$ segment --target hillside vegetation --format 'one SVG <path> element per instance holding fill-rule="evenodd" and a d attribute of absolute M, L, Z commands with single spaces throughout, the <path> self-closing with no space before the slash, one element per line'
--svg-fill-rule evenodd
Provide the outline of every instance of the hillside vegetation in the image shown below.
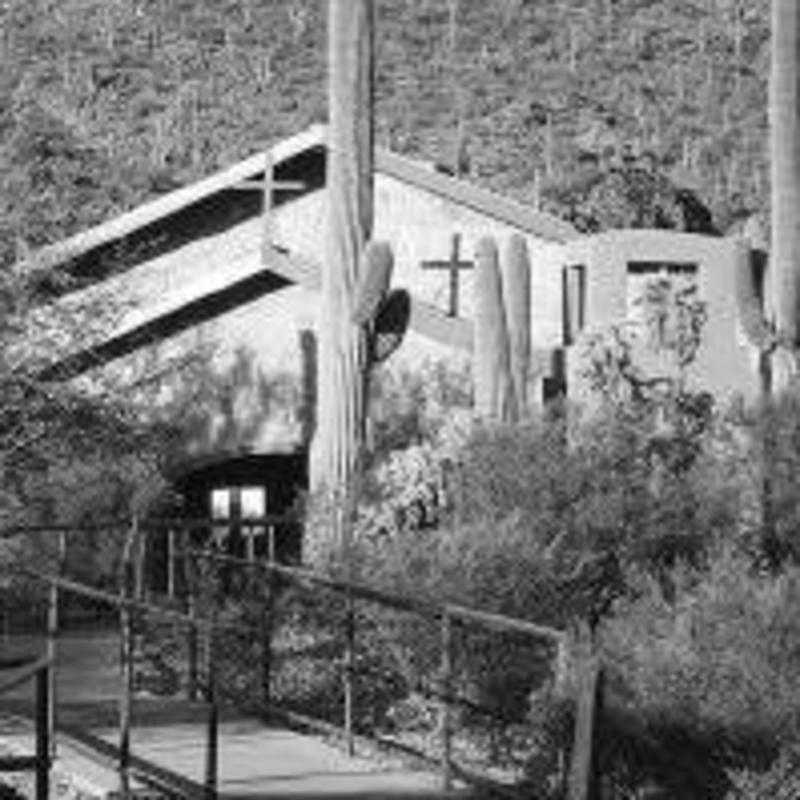
<path fill-rule="evenodd" d="M 768 195 L 766 156 L 767 0 L 586 0 L 478 2 L 474 0 L 379 0 L 377 47 L 377 133 L 379 143 L 421 158 L 454 162 L 459 118 L 464 132 L 470 173 L 476 182 L 533 203 L 537 168 L 544 205 L 563 212 L 558 200 L 576 176 L 578 152 L 617 149 L 627 141 L 683 168 L 683 178 L 713 212 L 716 226 L 722 229 L 742 210 L 764 210 Z M 36 247 L 109 217 L 163 191 L 199 177 L 326 117 L 326 4 L 320 0 L 235 0 L 6 0 L 1 4 L 0 143 L 0 258 L 5 266 Z"/>

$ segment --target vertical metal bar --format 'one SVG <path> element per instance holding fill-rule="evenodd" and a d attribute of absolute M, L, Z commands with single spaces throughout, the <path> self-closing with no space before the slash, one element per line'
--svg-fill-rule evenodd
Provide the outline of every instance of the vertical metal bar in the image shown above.
<path fill-rule="evenodd" d="M 255 561 L 255 528 L 248 528 L 242 531 L 244 532 L 246 543 L 246 558 L 249 564 L 253 565 Z M 249 569 L 252 575 L 252 565 Z"/>
<path fill-rule="evenodd" d="M 261 699 L 264 710 L 269 714 L 271 702 L 271 677 L 272 655 L 272 642 L 274 626 L 274 611 L 276 607 L 276 584 L 273 571 L 269 570 L 267 579 L 268 583 L 261 619 L 261 637 L 262 645 L 261 668 Z"/>
<path fill-rule="evenodd" d="M 274 564 L 276 560 L 276 547 L 275 526 L 271 524 L 267 527 L 268 545 L 268 559 L 270 564 Z"/>
<path fill-rule="evenodd" d="M 205 627 L 202 643 L 202 663 L 201 667 L 202 673 L 202 680 L 204 680 L 205 692 L 206 699 L 208 699 L 211 683 L 213 677 L 212 672 L 214 667 L 213 660 L 213 628 Z"/>
<path fill-rule="evenodd" d="M 183 558 L 184 580 L 186 588 L 186 613 L 192 619 L 196 618 L 195 577 L 191 553 L 192 539 L 190 530 L 185 530 L 183 537 Z M 198 633 L 196 624 L 193 622 L 188 625 L 187 636 L 187 658 L 188 662 L 187 689 L 187 698 L 191 701 L 195 701 L 198 696 Z"/>
<path fill-rule="evenodd" d="M 48 733 L 49 709 L 50 703 L 49 688 L 50 678 L 48 673 L 52 671 L 52 664 L 37 671 L 36 676 L 36 749 L 35 796 L 37 800 L 49 800 L 50 745 Z"/>
<path fill-rule="evenodd" d="M 145 598 L 146 582 L 145 567 L 147 548 L 147 531 L 139 527 L 138 518 L 135 514 L 133 520 L 134 547 L 132 600 L 140 604 Z M 136 658 L 141 658 L 144 648 L 144 630 L 146 621 L 145 612 L 134 607 L 131 612 L 130 623 L 132 631 L 130 660 L 131 690 L 138 685 L 141 668 L 136 672 Z"/>
<path fill-rule="evenodd" d="M 216 632 L 213 623 L 208 632 L 208 671 L 207 694 L 208 710 L 206 744 L 205 779 L 205 800 L 216 800 L 217 796 L 218 772 L 218 722 L 216 660 L 215 636 Z"/>
<path fill-rule="evenodd" d="M 441 625 L 441 651 L 439 723 L 441 742 L 441 773 L 443 790 L 448 791 L 451 787 L 451 722 L 450 707 L 452 695 L 452 619 L 446 607 L 442 612 Z"/>
<path fill-rule="evenodd" d="M 189 623 L 187 638 L 187 647 L 188 669 L 187 692 L 188 699 L 191 701 L 197 700 L 198 694 L 198 634 L 196 622 Z M 187 598 L 187 615 L 193 619 L 196 617 L 196 601 L 193 593 L 190 593 Z"/>
<path fill-rule="evenodd" d="M 144 568 L 146 555 L 147 541 L 147 534 L 146 530 L 140 530 L 138 522 L 138 518 L 135 514 L 132 521 L 134 532 L 134 595 L 136 600 L 140 600 L 143 598 L 145 589 L 145 579 Z"/>
<path fill-rule="evenodd" d="M 129 773 L 130 739 L 130 724 L 132 697 L 132 645 L 131 614 L 129 605 L 130 593 L 130 562 L 123 565 L 124 575 L 121 589 L 120 624 L 121 646 L 120 650 L 121 662 L 121 680 L 119 704 L 119 762 L 120 790 L 124 798 L 128 797 L 130 788 Z"/>
<path fill-rule="evenodd" d="M 50 754 L 52 758 L 56 758 L 56 705 L 55 668 L 57 657 L 57 644 L 59 621 L 59 593 L 57 584 L 51 583 L 49 590 L 47 641 L 46 654 L 52 665 L 47 673 L 48 679 L 48 694 L 49 698 L 47 724 L 50 747 Z M 56 572 L 59 577 L 63 577 L 66 554 L 66 531 L 60 531 L 58 539 L 58 551 Z"/>
<path fill-rule="evenodd" d="M 354 687 L 354 666 L 355 629 L 354 602 L 349 582 L 348 584 L 345 601 L 346 602 L 345 633 L 346 638 L 345 649 L 344 680 L 344 724 L 348 755 L 352 757 L 355 753 L 353 723 Z"/>
<path fill-rule="evenodd" d="M 167 530 L 166 552 L 167 580 L 167 595 L 170 600 L 174 599 L 175 593 L 175 530 L 171 528 Z"/>
<path fill-rule="evenodd" d="M 593 772 L 594 727 L 595 720 L 599 671 L 599 661 L 593 647 L 592 634 L 588 622 L 580 621 L 578 633 L 579 684 L 572 755 L 568 789 L 568 800 L 590 800 L 594 789 Z"/>

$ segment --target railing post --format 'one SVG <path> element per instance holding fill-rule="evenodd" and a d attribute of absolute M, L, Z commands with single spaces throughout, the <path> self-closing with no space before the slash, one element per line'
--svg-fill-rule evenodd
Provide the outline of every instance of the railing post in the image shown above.
<path fill-rule="evenodd" d="M 166 552 L 167 580 L 167 595 L 170 600 L 173 600 L 175 595 L 175 530 L 170 527 L 167 531 Z"/>
<path fill-rule="evenodd" d="M 132 701 L 132 684 L 133 662 L 132 634 L 129 608 L 127 604 L 129 600 L 129 593 L 125 592 L 124 603 L 121 609 L 121 618 L 120 622 L 122 642 L 121 651 L 121 679 L 119 729 L 119 766 L 121 790 L 123 797 L 127 798 L 129 790 L 130 732 Z"/>
<path fill-rule="evenodd" d="M 212 673 L 215 666 L 213 662 L 214 658 L 213 647 L 213 628 L 206 628 L 202 643 L 202 675 L 205 681 L 205 696 L 208 697 L 213 676 Z"/>
<path fill-rule="evenodd" d="M 120 790 L 123 798 L 128 798 L 130 790 L 130 733 L 132 698 L 133 657 L 131 613 L 131 602 L 133 591 L 133 580 L 132 549 L 135 545 L 137 533 L 137 522 L 134 516 L 124 549 L 120 585 L 120 636 L 121 640 L 120 653 L 121 680 L 119 704 L 119 762 Z"/>
<path fill-rule="evenodd" d="M 51 698 L 49 694 L 50 674 L 53 669 L 52 662 L 36 672 L 36 750 L 35 795 L 37 800 L 49 800 L 49 776 L 51 759 L 49 735 L 49 725 Z"/>
<path fill-rule="evenodd" d="M 218 768 L 218 725 L 216 649 L 215 644 L 216 633 L 214 620 L 207 633 L 208 641 L 208 662 L 207 695 L 208 709 L 205 768 L 205 800 L 216 800 L 217 796 Z"/>
<path fill-rule="evenodd" d="M 594 746 L 598 688 L 599 684 L 599 660 L 593 649 L 592 634 L 588 622 L 580 621 L 578 631 L 577 648 L 578 670 L 578 692 L 573 749 L 568 789 L 568 800 L 588 800 L 594 796 Z"/>
<path fill-rule="evenodd" d="M 48 680 L 48 693 L 49 699 L 47 719 L 47 725 L 51 758 L 56 758 L 56 705 L 55 666 L 57 658 L 57 643 L 59 623 L 59 592 L 57 583 L 50 583 L 49 594 L 46 655 L 52 666 L 47 672 Z M 63 577 L 66 554 L 66 532 L 61 530 L 58 537 L 58 552 L 56 573 L 58 577 Z"/>
<path fill-rule="evenodd" d="M 245 536 L 246 558 L 249 566 L 248 570 L 252 575 L 253 571 L 253 566 L 255 562 L 255 529 L 251 527 L 243 529 L 243 535 Z"/>
<path fill-rule="evenodd" d="M 268 547 L 268 558 L 270 563 L 274 564 L 276 560 L 276 549 L 275 526 L 271 524 L 267 527 Z"/>
<path fill-rule="evenodd" d="M 198 697 L 198 663 L 199 657 L 198 634 L 196 622 L 189 623 L 187 639 L 188 663 L 187 696 L 190 701 L 195 701 Z M 192 620 L 196 619 L 196 604 L 194 595 L 190 594 L 187 599 L 187 614 Z"/>
<path fill-rule="evenodd" d="M 262 628 L 261 633 L 262 648 L 261 669 L 261 698 L 264 709 L 269 713 L 271 704 L 272 642 L 274 627 L 274 616 L 277 605 L 276 601 L 277 583 L 271 561 L 270 560 L 267 578 L 267 587 L 261 619 Z"/>
<path fill-rule="evenodd" d="M 140 601 L 144 598 L 146 585 L 145 582 L 145 566 L 147 546 L 147 531 L 139 526 L 138 518 L 135 514 L 132 521 L 134 529 L 134 541 L 135 545 L 134 558 L 134 593 L 136 601 Z"/>
<path fill-rule="evenodd" d="M 134 536 L 133 581 L 132 598 L 137 604 L 146 600 L 146 580 L 145 571 L 147 547 L 147 531 L 139 526 L 138 518 L 135 514 L 133 518 Z M 146 616 L 144 611 L 134 607 L 131 614 L 132 638 L 132 664 L 131 677 L 132 687 L 139 688 L 142 674 Z"/>
<path fill-rule="evenodd" d="M 345 599 L 346 608 L 345 615 L 345 634 L 346 640 L 345 644 L 344 683 L 344 724 L 348 756 L 352 757 L 355 753 L 353 723 L 354 689 L 355 655 L 355 626 L 354 603 L 351 587 L 348 581 Z"/>
<path fill-rule="evenodd" d="M 191 622 L 188 627 L 187 634 L 187 655 L 188 663 L 187 696 L 190 701 L 195 701 L 198 697 L 198 632 L 196 622 Z M 195 578 L 192 560 L 191 544 L 191 530 L 185 530 L 182 538 L 184 554 L 183 564 L 184 572 L 184 581 L 187 593 L 186 600 L 186 613 L 193 621 L 196 617 Z"/>
<path fill-rule="evenodd" d="M 451 788 L 451 730 L 450 707 L 452 691 L 452 618 L 446 607 L 442 610 L 441 625 L 441 651 L 440 684 L 439 726 L 441 741 L 441 767 L 442 787 L 445 792 Z"/>

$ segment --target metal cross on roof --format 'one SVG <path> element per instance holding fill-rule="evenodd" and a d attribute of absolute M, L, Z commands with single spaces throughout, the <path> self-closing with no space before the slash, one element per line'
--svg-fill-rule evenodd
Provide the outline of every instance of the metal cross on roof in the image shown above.
<path fill-rule="evenodd" d="M 308 188 L 307 182 L 295 180 L 280 181 L 274 179 L 274 164 L 271 152 L 268 150 L 266 154 L 264 174 L 263 180 L 244 180 L 230 187 L 235 190 L 250 191 L 257 190 L 263 192 L 263 218 L 264 222 L 263 237 L 263 257 L 265 264 L 269 258 L 269 252 L 274 242 L 274 228 L 272 216 L 273 204 L 273 195 L 275 191 L 285 190 L 294 191 L 302 191 Z"/>

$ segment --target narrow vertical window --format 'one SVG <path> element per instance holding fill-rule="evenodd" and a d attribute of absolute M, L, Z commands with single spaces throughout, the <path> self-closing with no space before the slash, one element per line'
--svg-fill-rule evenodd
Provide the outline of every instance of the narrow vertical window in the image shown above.
<path fill-rule="evenodd" d="M 246 556 L 250 559 L 255 558 L 256 548 L 255 539 L 264 535 L 265 529 L 264 525 L 246 525 L 247 520 L 257 520 L 266 516 L 266 491 L 264 486 L 243 486 L 240 491 L 241 504 L 242 534 L 246 543 Z"/>
<path fill-rule="evenodd" d="M 563 339 L 565 345 L 573 345 L 577 340 L 578 335 L 585 325 L 585 300 L 586 286 L 584 265 L 570 265 L 563 268 L 562 275 L 562 288 L 563 308 L 562 312 L 563 326 Z"/>
<path fill-rule="evenodd" d="M 219 520 L 228 523 L 231 517 L 231 492 L 229 487 L 212 489 L 211 494 L 211 516 L 214 521 Z M 229 536 L 229 527 L 227 523 L 223 525 L 214 525 L 212 528 L 212 538 L 215 545 L 220 549 Z"/>

